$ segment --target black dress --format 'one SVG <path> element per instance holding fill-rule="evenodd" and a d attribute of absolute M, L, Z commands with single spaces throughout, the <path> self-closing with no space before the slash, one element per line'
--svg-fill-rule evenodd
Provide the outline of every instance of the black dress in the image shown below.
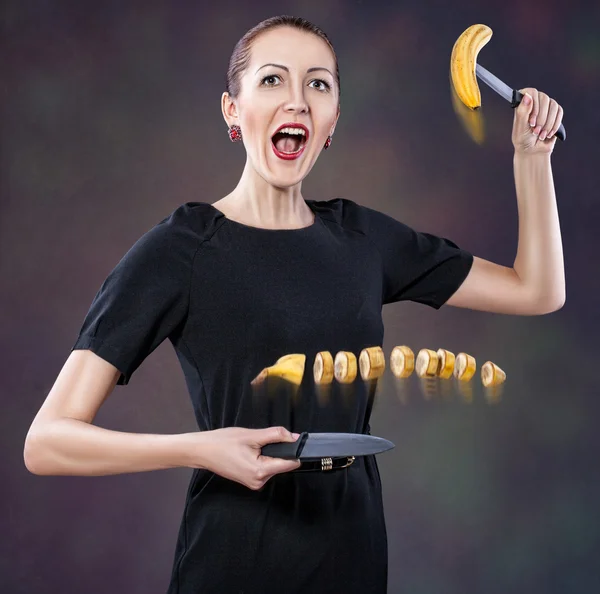
<path fill-rule="evenodd" d="M 209 203 L 185 203 L 139 239 L 105 280 L 93 302 L 73 349 L 90 349 L 122 371 L 117 384 L 127 384 L 133 372 L 164 339 L 169 338 L 180 360 L 200 431 L 232 426 L 258 428 L 281 425 L 292 431 L 368 432 L 374 387 L 358 378 L 351 386 L 333 383 L 328 394 L 315 390 L 311 366 L 318 351 L 352 351 L 357 357 L 363 348 L 383 344 L 382 304 L 411 299 L 439 309 L 467 277 L 474 257 L 446 239 L 415 231 L 387 215 L 342 198 L 325 201 L 305 200 L 315 215 L 314 225 L 294 230 L 267 230 L 232 221 Z M 168 594 L 368 593 L 385 594 L 387 586 L 387 545 L 380 479 L 375 456 L 359 458 L 346 469 L 321 472 L 293 472 L 275 476 L 258 492 L 205 470 L 194 470 L 188 490 Z M 306 370 L 300 387 L 252 388 L 249 382 L 263 369 L 290 352 L 306 354 Z"/>

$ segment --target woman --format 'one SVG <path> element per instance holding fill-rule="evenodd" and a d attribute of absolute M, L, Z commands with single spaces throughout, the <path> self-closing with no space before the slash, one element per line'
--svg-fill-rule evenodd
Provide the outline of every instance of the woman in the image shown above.
<path fill-rule="evenodd" d="M 201 202 L 184 204 L 142 237 L 111 272 L 95 298 L 70 355 L 30 429 L 25 446 L 25 465 L 35 474 L 102 475 L 185 466 L 193 468 L 169 589 L 169 594 L 301 592 L 386 592 L 387 548 L 379 475 L 374 456 L 359 458 L 350 466 L 329 471 L 298 472 L 300 463 L 261 456 L 260 447 L 271 442 L 296 440 L 300 431 L 369 432 L 372 389 L 356 381 L 352 400 L 342 407 L 339 386 L 334 383 L 329 405 L 317 402 L 310 372 L 305 374 L 299 399 L 274 398 L 251 391 L 250 380 L 284 353 L 305 353 L 309 363 L 320 350 L 356 352 L 383 342 L 382 304 L 411 299 L 438 309 L 444 304 L 510 314 L 543 314 L 560 308 L 564 301 L 564 277 L 560 233 L 549 158 L 563 111 L 557 103 L 531 87 L 515 114 L 513 132 L 515 177 L 520 219 L 518 253 L 512 269 L 474 257 L 448 240 L 415 231 L 386 215 L 344 199 L 317 201 L 303 199 L 300 186 L 322 150 L 330 145 L 339 116 L 339 77 L 335 53 L 322 30 L 301 19 L 278 17 L 259 24 L 239 41 L 232 56 L 221 107 L 233 141 L 243 139 L 248 159 L 236 189 L 213 204 Z M 107 430 L 91 425 L 96 413 L 116 384 L 127 384 L 136 367 L 167 337 L 171 340 L 183 369 L 200 431 L 181 435 L 140 435 Z"/>

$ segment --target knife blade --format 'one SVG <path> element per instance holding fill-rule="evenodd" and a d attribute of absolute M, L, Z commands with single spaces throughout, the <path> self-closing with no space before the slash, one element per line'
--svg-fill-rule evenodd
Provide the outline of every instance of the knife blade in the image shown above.
<path fill-rule="evenodd" d="M 262 446 L 261 455 L 288 459 L 315 460 L 327 457 L 361 456 L 381 453 L 396 447 L 391 441 L 376 436 L 354 433 L 313 433 L 303 432 L 295 442 L 278 442 Z"/>
<path fill-rule="evenodd" d="M 480 64 L 476 64 L 476 75 L 479 78 L 502 97 L 510 103 L 513 108 L 515 108 L 521 103 L 523 96 L 521 92 L 508 86 L 508 85 L 499 79 Z M 566 140 L 566 131 L 562 122 L 556 133 L 557 138 L 563 141 Z"/>

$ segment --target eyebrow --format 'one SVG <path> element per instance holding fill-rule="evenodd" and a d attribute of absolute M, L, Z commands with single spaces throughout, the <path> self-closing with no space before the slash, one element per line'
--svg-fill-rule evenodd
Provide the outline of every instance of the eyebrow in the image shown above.
<path fill-rule="evenodd" d="M 267 63 L 262 66 L 257 70 L 255 74 L 259 72 L 262 69 L 269 66 L 279 68 L 285 70 L 283 71 L 289 72 L 289 70 L 286 66 L 278 64 L 271 63 Z M 307 74 L 308 73 L 321 70 L 327 71 L 333 78 L 333 75 L 330 70 L 324 67 L 312 67 L 307 70 Z"/>

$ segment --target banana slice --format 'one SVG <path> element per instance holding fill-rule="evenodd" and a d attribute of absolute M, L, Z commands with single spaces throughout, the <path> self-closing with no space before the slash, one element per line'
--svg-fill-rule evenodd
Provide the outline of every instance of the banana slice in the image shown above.
<path fill-rule="evenodd" d="M 385 356 L 381 346 L 375 346 L 373 347 L 369 347 L 362 350 L 359 357 L 359 367 L 361 376 L 364 381 L 378 378 L 383 375 L 385 368 Z"/>
<path fill-rule="evenodd" d="M 491 361 L 487 361 L 481 368 L 481 376 L 482 382 L 485 387 L 497 386 L 501 384 L 505 381 L 506 377 L 505 372 Z"/>
<path fill-rule="evenodd" d="M 433 377 L 436 375 L 438 364 L 438 357 L 436 351 L 428 349 L 421 349 L 418 354 L 415 366 L 416 372 L 419 377 Z"/>
<path fill-rule="evenodd" d="M 277 361 L 275 365 L 265 368 L 251 381 L 251 385 L 259 384 L 265 381 L 267 377 L 279 377 L 296 385 L 300 385 L 302 381 L 305 366 L 306 356 L 303 354 L 290 354 L 282 357 Z"/>
<path fill-rule="evenodd" d="M 476 369 L 476 359 L 469 354 L 462 352 L 456 356 L 454 371 L 454 377 L 459 380 L 464 381 L 469 381 L 475 373 Z"/>
<path fill-rule="evenodd" d="M 438 349 L 437 353 L 438 361 L 438 365 L 436 373 L 437 376 L 444 379 L 451 378 L 453 373 L 455 364 L 455 355 L 451 352 L 445 349 Z"/>
<path fill-rule="evenodd" d="M 356 356 L 351 352 L 341 351 L 336 354 L 334 365 L 334 375 L 337 381 L 344 384 L 351 383 L 355 380 L 357 373 L 357 363 Z"/>
<path fill-rule="evenodd" d="M 405 378 L 410 376 L 414 370 L 415 360 L 414 352 L 407 346 L 395 346 L 391 353 L 390 360 L 390 368 L 395 377 L 400 378 Z"/>
<path fill-rule="evenodd" d="M 313 373 L 315 384 L 328 384 L 332 382 L 334 375 L 334 363 L 332 355 L 329 351 L 321 351 L 316 355 L 313 367 Z"/>
<path fill-rule="evenodd" d="M 470 109 L 478 109 L 481 105 L 481 96 L 476 76 L 476 65 L 478 53 L 488 43 L 492 36 L 491 28 L 482 24 L 477 24 L 469 27 L 461 34 L 454 44 L 451 56 L 450 69 L 451 79 L 458 98 Z"/>

